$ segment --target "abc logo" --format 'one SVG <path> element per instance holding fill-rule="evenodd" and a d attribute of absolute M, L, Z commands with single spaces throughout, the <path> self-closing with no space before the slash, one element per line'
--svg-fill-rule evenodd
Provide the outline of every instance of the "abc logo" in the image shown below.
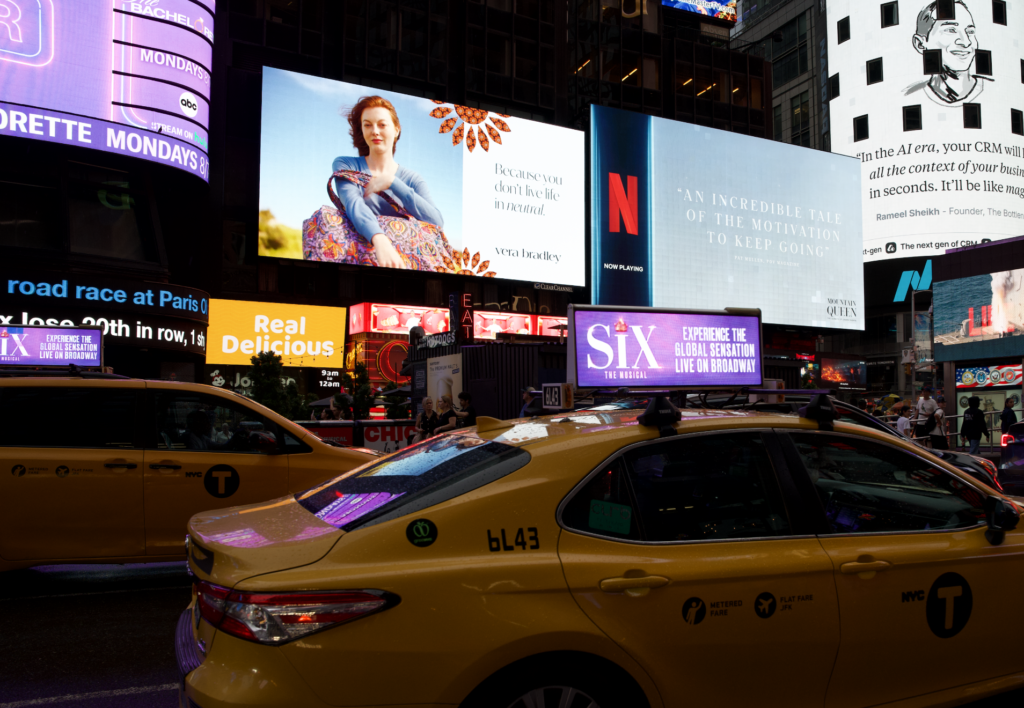
<path fill-rule="evenodd" d="M 198 99 L 191 93 L 186 91 L 179 96 L 179 103 L 182 113 L 193 119 L 198 113 Z"/>

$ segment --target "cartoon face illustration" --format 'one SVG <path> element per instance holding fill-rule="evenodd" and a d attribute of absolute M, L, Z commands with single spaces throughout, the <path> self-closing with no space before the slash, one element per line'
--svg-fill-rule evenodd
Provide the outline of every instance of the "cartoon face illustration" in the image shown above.
<path fill-rule="evenodd" d="M 955 2 L 955 19 L 937 20 L 936 3 L 933 2 L 923 8 L 918 17 L 917 32 L 913 38 L 914 45 L 919 53 L 929 50 L 938 49 L 942 51 L 943 69 L 956 72 L 968 71 L 974 62 L 977 48 L 976 29 L 972 14 L 963 2 Z"/>
<path fill-rule="evenodd" d="M 214 370 L 210 375 L 212 380 L 211 382 L 213 386 L 217 387 L 221 387 L 225 384 L 225 380 L 224 376 L 220 375 L 219 370 Z"/>

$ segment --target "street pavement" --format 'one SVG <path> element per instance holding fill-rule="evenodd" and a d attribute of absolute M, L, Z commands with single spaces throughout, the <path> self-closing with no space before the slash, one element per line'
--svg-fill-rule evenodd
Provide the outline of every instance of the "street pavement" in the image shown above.
<path fill-rule="evenodd" d="M 191 582 L 183 562 L 141 565 L 59 565 L 0 574 L 0 600 L 6 611 L 0 634 L 0 708 L 177 708 L 177 675 L 172 636 L 179 615 L 189 602 Z M 1024 689 L 970 704 L 974 708 L 1018 708 L 1024 704 Z"/>

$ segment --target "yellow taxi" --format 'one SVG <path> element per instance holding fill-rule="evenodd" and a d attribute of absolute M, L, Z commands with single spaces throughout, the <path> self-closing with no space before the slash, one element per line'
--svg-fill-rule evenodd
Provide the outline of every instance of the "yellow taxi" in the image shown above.
<path fill-rule="evenodd" d="M 869 429 L 839 422 L 826 397 L 815 398 L 802 415 L 670 408 L 658 397 L 646 411 L 585 412 L 508 423 L 480 417 L 478 426 L 412 446 L 305 492 L 190 520 L 189 565 L 196 577 L 192 604 L 180 617 L 176 638 L 183 708 L 242 706 L 459 706 L 470 708 L 593 708 L 760 705 L 846 707 L 955 705 L 1020 686 L 1024 675 L 1018 632 L 1024 624 L 1024 531 L 1015 530 L 1020 511 L 1014 502 L 911 444 Z"/>
<path fill-rule="evenodd" d="M 376 454 L 332 447 L 290 421 L 244 397 L 204 385 L 85 375 L 81 377 L 19 377 L 0 380 L 0 571 L 55 562 L 139 562 L 184 559 L 186 524 L 199 511 L 259 502 L 304 489 L 377 458 Z"/>

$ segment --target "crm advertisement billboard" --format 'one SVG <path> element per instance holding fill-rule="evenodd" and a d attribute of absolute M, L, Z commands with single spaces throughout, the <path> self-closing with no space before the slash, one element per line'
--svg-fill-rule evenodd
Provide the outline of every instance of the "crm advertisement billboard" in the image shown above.
<path fill-rule="evenodd" d="M 324 368 L 343 368 L 346 320 L 346 308 L 212 299 L 210 303 L 210 317 L 206 360 L 208 364 L 234 364 L 249 365 L 253 356 L 265 351 L 272 351 L 282 356 L 283 366 L 312 366 Z"/>
<path fill-rule="evenodd" d="M 860 165 L 855 160 L 790 145 L 604 107 L 591 106 L 591 151 L 593 286 L 594 304 L 691 308 L 758 307 L 767 323 L 860 330 L 864 327 L 860 186 Z"/>
<path fill-rule="evenodd" d="M 264 68 L 263 85 L 260 190 L 260 255 L 380 267 L 385 266 L 574 286 L 585 286 L 584 197 L 584 133 L 478 109 L 269 68 Z M 391 172 L 369 181 L 370 164 L 359 153 L 371 153 L 371 146 L 385 154 L 392 145 Z M 329 181 L 338 201 L 328 194 Z M 383 130 L 376 138 L 366 131 Z M 335 169 L 344 173 L 332 180 Z"/>
<path fill-rule="evenodd" d="M 1021 234 L 1024 229 L 1024 86 L 1021 77 L 1019 38 L 1024 36 L 1024 14 L 989 0 L 959 0 L 950 4 L 952 15 L 941 14 L 943 3 L 921 1 L 894 3 L 859 0 L 830 0 L 827 10 L 831 96 L 831 150 L 860 158 L 863 172 L 864 254 L 865 261 L 941 254 L 945 250 Z"/>
<path fill-rule="evenodd" d="M 0 134 L 90 148 L 140 158 L 175 167 L 208 179 L 208 127 L 215 0 L 3 0 L 0 4 Z"/>
<path fill-rule="evenodd" d="M 755 314 L 730 314 L 722 312 L 691 312 L 637 308 L 578 307 L 569 305 L 569 381 L 580 387 L 724 387 L 761 385 L 762 379 L 760 318 Z"/>

